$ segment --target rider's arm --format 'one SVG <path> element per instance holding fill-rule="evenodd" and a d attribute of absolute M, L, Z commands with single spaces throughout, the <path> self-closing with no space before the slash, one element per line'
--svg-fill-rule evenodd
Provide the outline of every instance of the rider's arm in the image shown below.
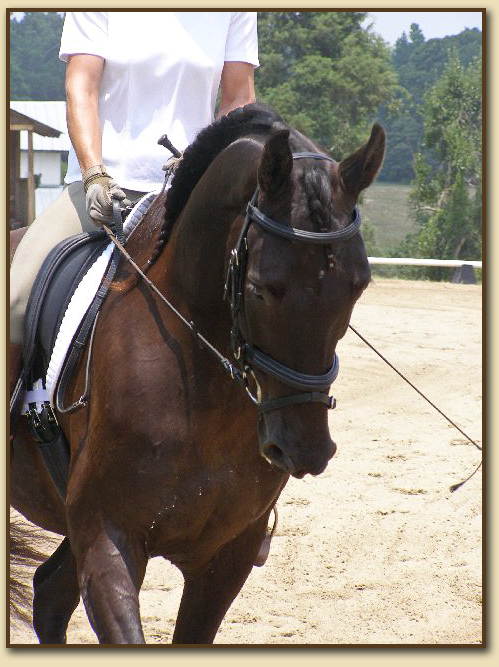
<path fill-rule="evenodd" d="M 105 60 L 99 56 L 82 54 L 70 55 L 67 63 L 66 74 L 67 125 L 71 141 L 80 165 L 82 172 L 93 166 L 102 164 L 101 130 L 98 112 L 99 89 Z"/>
<path fill-rule="evenodd" d="M 233 109 L 251 103 L 255 102 L 254 75 L 254 67 L 251 63 L 233 61 L 229 61 L 224 64 L 221 77 L 221 87 L 220 108 L 216 118 L 226 114 Z"/>

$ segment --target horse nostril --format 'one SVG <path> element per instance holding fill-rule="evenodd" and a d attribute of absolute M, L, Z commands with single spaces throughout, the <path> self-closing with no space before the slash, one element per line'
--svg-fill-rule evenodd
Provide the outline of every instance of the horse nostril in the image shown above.
<path fill-rule="evenodd" d="M 265 459 L 272 465 L 288 473 L 293 473 L 293 466 L 291 461 L 279 446 L 273 443 L 267 443 L 262 448 L 262 453 Z"/>
<path fill-rule="evenodd" d="M 271 444 L 266 448 L 265 453 L 270 459 L 276 462 L 281 461 L 284 459 L 284 455 L 281 449 L 277 446 L 273 444 Z"/>

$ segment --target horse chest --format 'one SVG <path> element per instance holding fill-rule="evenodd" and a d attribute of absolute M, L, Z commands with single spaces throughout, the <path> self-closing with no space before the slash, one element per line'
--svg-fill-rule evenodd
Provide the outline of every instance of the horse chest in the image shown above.
<path fill-rule="evenodd" d="M 148 548 L 152 556 L 162 555 L 180 567 L 188 567 L 194 564 L 210 560 L 221 547 L 239 535 L 246 527 L 259 519 L 275 502 L 284 484 L 271 483 L 263 476 L 255 475 L 250 484 L 239 475 L 234 468 L 229 467 L 223 472 L 194 482 L 186 495 L 175 495 L 156 516 L 152 522 L 148 534 Z"/>

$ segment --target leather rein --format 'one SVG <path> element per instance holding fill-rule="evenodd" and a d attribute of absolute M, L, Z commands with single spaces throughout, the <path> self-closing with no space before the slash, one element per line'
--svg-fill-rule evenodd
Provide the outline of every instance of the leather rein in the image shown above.
<path fill-rule="evenodd" d="M 271 233 L 284 239 L 323 245 L 328 245 L 351 239 L 358 233 L 361 221 L 358 209 L 354 209 L 351 223 L 343 229 L 327 232 L 313 232 L 297 229 L 269 218 L 257 208 L 259 189 L 258 184 L 255 193 L 247 205 L 245 219 L 236 245 L 231 254 L 224 291 L 224 298 L 229 300 L 232 318 L 231 341 L 234 357 L 243 366 L 241 370 L 220 353 L 199 331 L 195 323 L 186 319 L 157 288 L 137 265 L 122 245 L 122 218 L 118 203 L 114 201 L 114 230 L 104 225 L 105 231 L 123 255 L 139 274 L 148 286 L 189 329 L 197 339 L 199 344 L 210 352 L 218 361 L 231 378 L 243 384 L 249 397 L 258 408 L 259 414 L 291 405 L 312 402 L 324 403 L 329 410 L 335 407 L 335 399 L 329 395 L 329 388 L 338 375 L 339 361 L 336 352 L 331 366 L 326 373 L 318 375 L 301 373 L 269 356 L 245 340 L 240 327 L 240 321 L 244 318 L 243 297 L 248 255 L 247 234 L 252 223 Z M 301 392 L 273 399 L 261 401 L 261 392 L 254 374 L 254 368 Z M 310 158 L 335 162 L 331 157 L 319 153 L 301 152 L 292 154 L 293 159 Z M 250 390 L 250 376 L 257 384 L 257 396 Z"/>

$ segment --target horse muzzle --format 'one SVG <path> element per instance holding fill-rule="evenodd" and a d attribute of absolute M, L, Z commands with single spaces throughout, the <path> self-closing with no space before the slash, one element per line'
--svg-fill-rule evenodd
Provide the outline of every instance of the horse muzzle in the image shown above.
<path fill-rule="evenodd" d="M 280 419 L 275 415 L 260 416 L 259 423 L 259 446 L 261 456 L 275 469 L 299 479 L 303 478 L 306 474 L 317 476 L 325 470 L 329 461 L 334 455 L 336 451 L 336 445 L 330 437 L 327 427 L 320 429 L 313 425 L 309 428 L 303 423 L 292 419 L 288 422 Z"/>

